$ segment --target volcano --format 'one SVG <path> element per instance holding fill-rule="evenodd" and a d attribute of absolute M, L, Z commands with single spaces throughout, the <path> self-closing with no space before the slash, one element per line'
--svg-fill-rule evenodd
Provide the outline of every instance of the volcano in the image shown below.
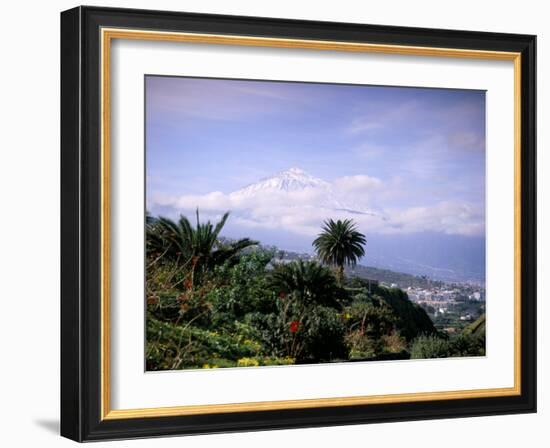
<path fill-rule="evenodd" d="M 314 203 L 320 208 L 353 214 L 362 215 L 380 216 L 376 212 L 351 204 L 347 203 L 345 195 L 335 189 L 332 184 L 322 179 L 313 176 L 298 167 L 293 167 L 269 177 L 264 178 L 239 190 L 230 193 L 231 199 L 237 201 L 247 201 L 253 199 L 261 200 L 261 196 L 276 195 L 286 201 L 286 205 L 292 206 L 296 199 L 301 199 L 307 196 L 321 198 Z M 298 201 L 301 203 L 296 206 L 303 206 L 303 201 Z"/>

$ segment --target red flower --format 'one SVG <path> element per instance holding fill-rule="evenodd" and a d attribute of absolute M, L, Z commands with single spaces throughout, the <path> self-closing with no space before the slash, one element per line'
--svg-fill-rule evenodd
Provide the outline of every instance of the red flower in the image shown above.
<path fill-rule="evenodd" d="M 291 322 L 290 325 L 289 330 L 290 328 L 290 332 L 295 333 L 299 330 L 300 324 L 300 322 L 295 320 Z"/>

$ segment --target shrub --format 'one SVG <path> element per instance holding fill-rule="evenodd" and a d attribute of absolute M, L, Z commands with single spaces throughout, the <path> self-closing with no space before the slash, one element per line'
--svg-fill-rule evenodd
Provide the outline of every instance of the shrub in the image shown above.
<path fill-rule="evenodd" d="M 252 313 L 247 316 L 248 322 L 259 331 L 263 346 L 266 352 L 275 357 L 289 357 L 295 359 L 296 363 L 304 363 L 328 361 L 347 358 L 348 351 L 344 340 L 345 326 L 336 310 L 329 307 L 313 306 L 304 309 L 296 302 L 280 300 L 277 313 L 266 315 L 259 313 Z"/>
<path fill-rule="evenodd" d="M 288 297 L 303 307 L 314 306 L 325 306 L 337 308 L 341 307 L 339 299 L 345 295 L 345 292 L 337 286 L 336 280 L 330 269 L 315 262 L 304 262 L 302 259 L 285 264 L 276 264 L 270 276 L 269 282 L 272 289 L 279 297 Z"/>
<path fill-rule="evenodd" d="M 485 356 L 485 316 L 483 313 L 477 320 L 466 327 L 464 329 L 458 336 L 451 340 L 452 356 Z"/>
<path fill-rule="evenodd" d="M 382 336 L 383 349 L 385 353 L 401 353 L 405 351 L 407 347 L 407 343 L 404 337 L 400 336 L 398 332 L 393 332 L 389 335 Z"/>
<path fill-rule="evenodd" d="M 450 356 L 452 352 L 448 341 L 432 335 L 423 335 L 418 337 L 413 341 L 411 349 L 411 359 L 418 359 L 441 358 Z"/>
<path fill-rule="evenodd" d="M 396 317 L 391 307 L 387 305 L 384 301 L 377 298 L 373 298 L 366 301 L 354 301 L 350 306 L 345 308 L 343 315 L 347 325 L 350 330 L 357 330 L 369 337 L 375 339 L 379 339 L 384 335 L 388 335 L 394 330 Z"/>
<path fill-rule="evenodd" d="M 246 357 L 242 358 L 237 361 L 237 365 L 238 367 L 242 367 L 259 366 L 260 364 L 258 360 L 254 358 L 253 358 Z"/>
<path fill-rule="evenodd" d="M 377 287 L 377 292 L 382 298 L 393 310 L 397 318 L 396 324 L 401 334 L 408 342 L 421 335 L 435 335 L 437 331 L 428 315 L 421 306 L 410 301 L 406 293 L 399 289 L 395 288 L 390 289 Z"/>
<path fill-rule="evenodd" d="M 157 320 L 154 316 L 148 315 L 146 355 L 147 370 L 171 370 L 186 368 L 200 368 L 206 364 L 211 366 L 226 367 L 236 366 L 239 359 L 244 358 L 252 358 L 258 355 L 262 346 L 255 341 L 247 339 L 237 334 L 220 333 L 199 328 L 188 323 L 178 324 Z"/>
<path fill-rule="evenodd" d="M 238 263 L 232 265 L 228 263 L 216 269 L 211 277 L 216 281 L 212 281 L 210 290 L 205 297 L 212 305 L 214 319 L 220 318 L 224 321 L 241 318 L 246 314 L 252 312 L 268 313 L 275 310 L 275 294 L 269 289 L 265 271 L 266 266 L 274 255 L 270 252 L 257 250 L 242 256 Z M 215 320 L 214 325 L 219 324 Z"/>
<path fill-rule="evenodd" d="M 349 350 L 349 359 L 362 359 L 375 358 L 383 351 L 383 347 L 381 339 L 372 338 L 366 335 L 359 330 L 355 331 L 352 331 L 346 334 L 345 341 Z"/>
<path fill-rule="evenodd" d="M 310 361 L 310 362 L 329 361 L 346 359 L 348 356 L 348 350 L 344 341 L 345 331 L 345 326 L 338 314 L 334 309 L 327 307 L 315 307 L 308 316 L 304 328 L 304 341 L 305 349 L 299 361 L 305 362 Z"/>
<path fill-rule="evenodd" d="M 461 333 L 456 338 L 452 340 L 450 345 L 451 347 L 452 356 L 460 357 L 463 356 L 485 356 L 485 338 L 477 337 L 473 335 L 469 334 Z"/>

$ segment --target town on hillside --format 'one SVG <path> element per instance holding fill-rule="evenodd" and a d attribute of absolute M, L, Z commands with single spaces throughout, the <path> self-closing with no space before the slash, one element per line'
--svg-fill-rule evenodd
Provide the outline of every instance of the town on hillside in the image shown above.
<path fill-rule="evenodd" d="M 450 335 L 458 333 L 485 313 L 486 308 L 485 304 L 486 294 L 485 287 L 479 282 L 447 282 L 431 279 L 426 276 L 418 276 L 369 266 L 357 265 L 355 267 L 345 269 L 348 275 L 358 277 L 375 285 L 387 288 L 400 288 L 405 292 L 410 300 L 423 308 L 433 322 L 437 329 Z M 286 263 L 300 259 L 306 261 L 317 261 L 316 254 L 300 253 L 278 250 L 275 258 L 280 262 Z"/>

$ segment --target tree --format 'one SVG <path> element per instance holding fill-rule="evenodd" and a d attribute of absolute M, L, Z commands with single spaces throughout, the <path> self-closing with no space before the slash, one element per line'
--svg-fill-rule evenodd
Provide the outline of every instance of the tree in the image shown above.
<path fill-rule="evenodd" d="M 153 263 L 161 259 L 168 260 L 176 263 L 181 267 L 189 268 L 190 276 L 190 287 L 195 282 L 195 275 L 199 275 L 205 271 L 234 258 L 245 248 L 259 244 L 248 238 L 231 241 L 227 240 L 223 241 L 218 237 L 229 216 L 229 212 L 225 213 L 220 221 L 214 226 L 209 220 L 205 223 L 200 222 L 198 208 L 196 214 L 196 224 L 194 228 L 188 219 L 182 215 L 177 222 L 165 217 L 161 217 L 154 219 L 149 218 L 146 225 L 148 254 L 153 258 Z"/>
<path fill-rule="evenodd" d="M 334 307 L 340 307 L 336 299 L 339 292 L 335 279 L 330 270 L 315 262 L 304 262 L 302 259 L 285 264 L 277 264 L 271 275 L 270 285 L 280 297 L 290 296 L 295 301 L 304 306 L 313 305 L 322 305 Z"/>
<path fill-rule="evenodd" d="M 270 286 L 278 298 L 276 303 L 277 311 L 266 318 L 260 318 L 264 343 L 278 356 L 288 356 L 299 362 L 316 362 L 347 358 L 347 349 L 344 342 L 345 327 L 339 314 L 341 304 L 338 299 L 346 292 L 339 288 L 331 270 L 315 262 L 306 262 L 299 260 L 284 264 L 276 264 L 270 276 Z"/>
<path fill-rule="evenodd" d="M 412 342 L 411 353 L 411 359 L 419 359 L 442 358 L 448 357 L 452 354 L 450 343 L 446 340 L 433 335 L 421 335 Z"/>
<path fill-rule="evenodd" d="M 355 266 L 358 260 L 365 255 L 364 245 L 366 244 L 366 240 L 365 235 L 359 232 L 354 222 L 350 219 L 333 221 L 331 218 L 323 223 L 322 231 L 317 238 L 313 241 L 313 245 L 320 259 L 325 263 L 336 267 L 336 274 L 339 285 L 342 285 L 344 274 L 344 265 Z"/>

